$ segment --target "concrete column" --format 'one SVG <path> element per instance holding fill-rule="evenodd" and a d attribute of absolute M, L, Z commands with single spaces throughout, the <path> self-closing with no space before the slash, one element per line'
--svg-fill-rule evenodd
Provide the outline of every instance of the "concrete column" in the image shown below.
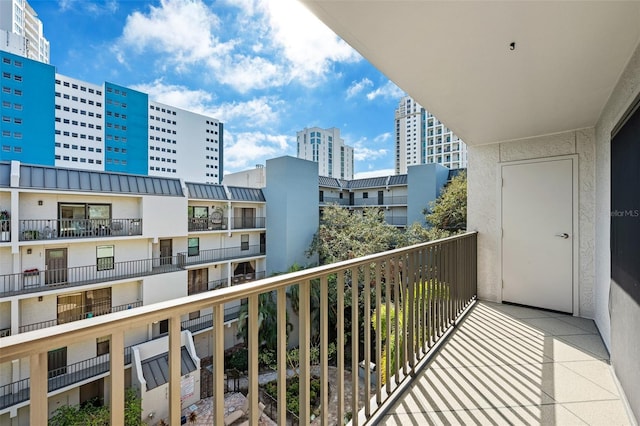
<path fill-rule="evenodd" d="M 48 397 L 47 374 L 47 351 L 30 355 L 30 425 L 46 425 L 48 421 Z"/>
<path fill-rule="evenodd" d="M 181 409 L 181 341 L 180 316 L 174 316 L 169 319 L 169 425 L 180 425 Z"/>
<path fill-rule="evenodd" d="M 124 377 L 124 333 L 120 330 L 113 332 L 110 339 L 110 377 L 111 381 L 109 390 L 110 394 L 111 420 L 111 425 L 124 425 L 124 411 L 125 407 L 124 400 L 124 392 L 125 388 Z"/>

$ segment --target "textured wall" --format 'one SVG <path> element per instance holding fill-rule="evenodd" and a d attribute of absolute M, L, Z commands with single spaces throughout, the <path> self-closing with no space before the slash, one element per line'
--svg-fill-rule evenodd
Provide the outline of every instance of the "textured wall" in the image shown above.
<path fill-rule="evenodd" d="M 499 244 L 501 227 L 498 208 L 500 193 L 498 185 L 498 165 L 501 163 L 566 155 L 578 154 L 579 174 L 579 224 L 579 276 L 577 282 L 579 294 L 579 315 L 591 318 L 595 316 L 594 287 L 594 261 L 595 215 L 594 211 L 595 197 L 593 193 L 595 182 L 595 150 L 593 129 L 587 129 L 489 145 L 469 147 L 469 172 L 468 229 L 479 231 L 478 242 L 478 296 L 483 299 L 501 301 Z"/>

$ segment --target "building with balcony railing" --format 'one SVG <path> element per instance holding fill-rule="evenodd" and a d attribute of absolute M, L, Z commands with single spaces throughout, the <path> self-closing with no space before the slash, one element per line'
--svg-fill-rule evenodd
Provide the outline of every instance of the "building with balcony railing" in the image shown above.
<path fill-rule="evenodd" d="M 336 204 L 356 211 L 366 207 L 376 207 L 384 210 L 386 223 L 399 227 L 406 227 L 415 222 L 424 224 L 424 215 L 422 211 L 429 208 L 431 202 L 435 200 L 449 179 L 452 173 L 444 167 L 438 164 L 410 166 L 405 174 L 350 180 L 339 179 L 322 176 L 319 177 L 319 197 L 320 209 L 329 204 Z"/>
<path fill-rule="evenodd" d="M 0 164 L 0 210 L 2 214 L 0 248 L 0 337 L 16 336 L 39 330 L 49 330 L 64 324 L 79 323 L 156 303 L 262 279 L 266 274 L 266 201 L 261 189 L 181 182 L 177 179 L 27 165 L 15 161 Z M 109 339 L 92 335 L 48 352 L 48 388 L 53 408 L 63 402 L 72 405 L 97 397 L 102 399 L 109 388 Z M 27 361 L 17 361 L 0 365 L 0 423 L 28 415 L 30 384 Z M 147 343 L 167 334 L 168 321 L 161 320 L 127 331 L 125 356 L 127 384 L 148 383 L 148 377 L 130 373 L 162 360 L 162 352 L 146 348 Z M 194 366 L 199 366 L 199 359 L 211 357 L 212 308 L 186 312 L 179 327 L 187 333 L 183 338 Z M 224 306 L 225 344 L 229 348 L 237 343 L 237 323 L 243 302 L 239 299 Z M 146 395 L 148 401 L 165 391 L 157 381 L 157 390 Z"/>

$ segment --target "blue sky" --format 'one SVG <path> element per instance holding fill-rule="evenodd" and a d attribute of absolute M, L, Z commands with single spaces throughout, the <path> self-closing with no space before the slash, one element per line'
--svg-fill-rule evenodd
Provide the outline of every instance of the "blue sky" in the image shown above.
<path fill-rule="evenodd" d="M 253 167 L 269 158 L 296 154 L 295 131 L 312 126 L 339 128 L 346 143 L 355 149 L 355 171 L 358 177 L 380 173 L 392 174 L 394 166 L 394 110 L 403 92 L 294 0 L 29 0 L 44 24 L 44 32 L 51 45 L 51 62 L 60 74 L 97 84 L 107 81 L 138 89 L 150 94 L 151 99 L 215 117 L 225 123 L 225 172 L 233 172 Z"/>

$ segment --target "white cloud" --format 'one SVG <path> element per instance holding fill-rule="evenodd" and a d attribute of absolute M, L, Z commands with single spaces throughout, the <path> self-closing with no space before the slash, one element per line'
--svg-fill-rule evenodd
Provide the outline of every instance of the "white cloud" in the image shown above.
<path fill-rule="evenodd" d="M 333 64 L 337 62 L 355 62 L 362 59 L 359 54 L 339 38 L 296 0 L 228 0 L 209 6 L 202 0 L 160 0 L 159 6 L 149 6 L 147 10 L 134 12 L 128 17 L 121 37 L 112 49 L 117 59 L 126 66 L 128 53 L 138 54 L 152 52 L 160 56 L 154 61 L 160 69 L 173 67 L 177 72 L 186 73 L 197 71 L 197 66 L 206 67 L 201 73 L 209 78 L 230 86 L 243 94 L 251 90 L 285 86 L 294 80 L 308 86 L 314 86 L 330 72 Z M 76 0 L 60 0 L 65 4 Z M 224 14 L 219 16 L 214 11 Z"/>
<path fill-rule="evenodd" d="M 347 100 L 359 94 L 367 88 L 373 86 L 373 82 L 369 79 L 365 77 L 361 80 L 352 82 L 352 83 L 347 90 Z"/>
<path fill-rule="evenodd" d="M 391 140 L 392 136 L 393 135 L 389 132 L 385 132 L 375 137 L 374 140 L 375 143 L 386 143 L 387 141 Z"/>
<path fill-rule="evenodd" d="M 367 146 L 368 142 L 367 138 L 363 138 L 350 145 L 354 146 L 354 160 L 362 162 L 363 161 L 369 161 L 373 160 L 387 156 L 388 152 L 387 148 L 371 148 Z"/>
<path fill-rule="evenodd" d="M 96 2 L 84 0 L 58 0 L 58 5 L 62 11 L 73 10 L 85 12 L 95 16 L 114 13 L 118 10 L 118 4 L 117 0 L 105 0 Z"/>
<path fill-rule="evenodd" d="M 389 81 L 384 85 L 371 92 L 367 93 L 367 99 L 372 101 L 380 97 L 388 99 L 397 99 L 401 98 L 405 93 L 392 82 Z"/>
<path fill-rule="evenodd" d="M 244 132 L 236 134 L 225 132 L 225 169 L 230 172 L 234 172 L 244 170 L 257 164 L 264 164 L 267 159 L 276 157 L 288 154 L 292 154 L 293 148 L 292 149 L 293 138 L 287 135 L 273 135 L 260 132 Z"/>
<path fill-rule="evenodd" d="M 214 98 L 210 93 L 203 90 L 192 90 L 184 86 L 165 84 L 162 79 L 158 79 L 153 82 L 135 85 L 132 88 L 149 94 L 150 99 L 190 111 L 213 117 L 232 127 L 240 123 L 246 127 L 262 127 L 279 123 L 279 113 L 273 108 L 282 108 L 286 106 L 283 101 L 275 97 L 259 97 L 247 101 L 216 104 Z"/>
<path fill-rule="evenodd" d="M 379 170 L 375 170 L 363 172 L 354 173 L 354 178 L 356 179 L 360 179 L 376 177 L 384 177 L 396 174 L 394 169 L 381 169 Z"/>
<path fill-rule="evenodd" d="M 220 26 L 220 19 L 201 0 L 161 0 L 160 7 L 150 6 L 147 14 L 137 11 L 128 16 L 119 45 L 141 52 L 147 49 L 153 50 L 166 54 L 165 59 L 176 64 L 180 67 L 201 60 L 207 60 L 214 63 L 213 58 L 221 58 L 233 49 L 234 41 L 222 42 L 214 35 L 214 30 Z"/>
<path fill-rule="evenodd" d="M 293 77 L 299 79 L 304 83 L 313 85 L 316 78 L 322 77 L 329 71 L 332 62 L 356 62 L 363 59 L 358 53 L 334 33 L 297 0 L 279 0 L 275 1 L 261 0 L 261 4 L 267 7 L 270 26 L 273 32 L 273 41 L 283 48 L 285 56 L 291 63 L 292 67 L 290 71 Z"/>

